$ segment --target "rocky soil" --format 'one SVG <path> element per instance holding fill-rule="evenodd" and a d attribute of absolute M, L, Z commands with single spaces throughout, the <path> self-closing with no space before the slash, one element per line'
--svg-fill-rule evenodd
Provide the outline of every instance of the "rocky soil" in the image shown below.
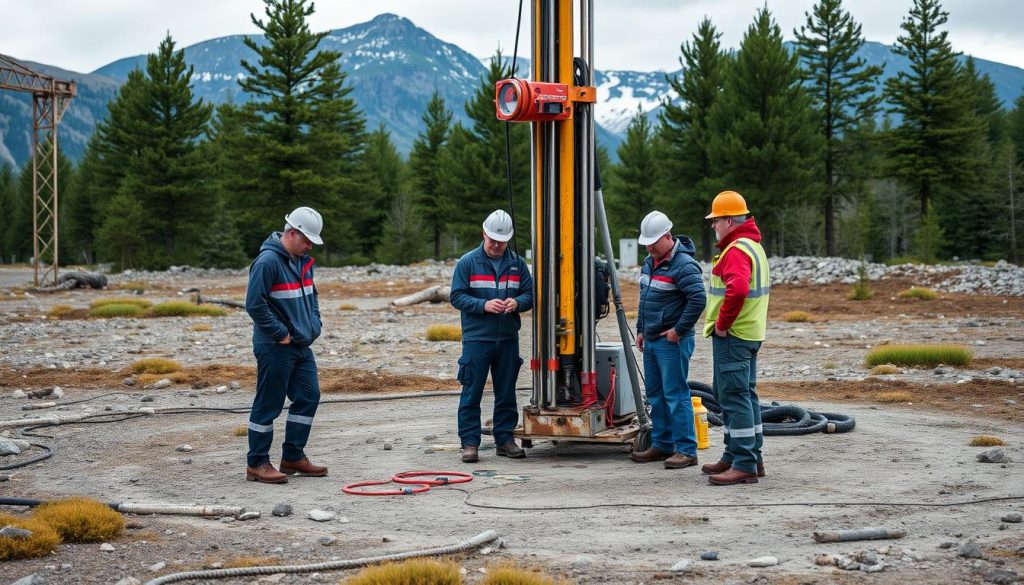
<path fill-rule="evenodd" d="M 38 430 L 56 451 L 47 461 L 0 472 L 0 494 L 44 499 L 82 493 L 107 501 L 243 505 L 262 514 L 254 521 L 132 515 L 126 536 L 101 545 L 64 545 L 50 558 L 0 564 L 0 583 L 36 575 L 37 583 L 126 583 L 178 571 L 244 562 L 244 557 L 287 563 L 317 562 L 455 543 L 490 527 L 501 532 L 506 547 L 457 558 L 472 583 L 497 559 L 537 566 L 580 583 L 722 582 L 753 583 L 1012 583 L 1024 570 L 1023 524 L 1013 521 L 1024 509 L 1024 312 L 1024 271 L 1009 266 L 869 267 L 875 297 L 860 303 L 846 299 L 860 263 L 836 259 L 773 259 L 774 281 L 768 338 L 759 361 L 760 397 L 858 417 L 853 434 L 768 438 L 768 477 L 755 487 L 711 489 L 696 470 L 668 471 L 627 461 L 623 447 L 538 444 L 523 462 L 499 459 L 485 446 L 478 466 L 459 464 L 454 426 L 455 396 L 360 403 L 330 402 L 385 392 L 453 389 L 458 342 L 426 342 L 425 329 L 432 324 L 458 324 L 458 314 L 445 304 L 392 308 L 391 299 L 450 279 L 452 264 L 321 269 L 317 274 L 326 331 L 315 347 L 325 395 L 310 444 L 310 457 L 331 466 L 330 477 L 297 479 L 284 486 L 258 486 L 241 480 L 245 440 L 232 432 L 246 421 L 244 412 L 198 411 L 128 418 L 148 408 L 247 408 L 255 385 L 249 318 L 239 310 L 220 318 L 95 319 L 47 317 L 56 304 L 84 310 L 95 299 L 138 292 L 153 302 L 190 298 L 182 289 L 199 288 L 204 298 L 242 299 L 245 272 L 192 270 L 112 275 L 111 290 L 35 294 L 16 287 L 0 291 L 0 421 L 39 416 L 110 413 L 116 424 L 80 424 Z M 863 358 L 876 345 L 905 342 L 963 343 L 976 354 L 970 367 L 901 368 L 895 375 L 872 375 Z M 343 495 L 339 488 L 350 480 L 383 479 L 398 471 L 423 468 L 478 471 L 473 482 L 413 497 L 365 498 Z M 869 526 L 903 529 L 908 536 L 895 541 L 816 544 L 810 536 L 816 530 Z M 185 366 L 177 375 L 146 377 L 132 374 L 130 366 L 142 357 L 170 357 Z M 7 430 L 0 468 L 41 453 Z M 303 583 L 338 582 L 341 572 L 217 581 Z M 972 436 L 997 435 L 1007 442 L 993 464 L 977 460 L 988 448 L 968 446 Z M 710 346 L 699 339 L 691 379 L 710 381 Z M 897 293 L 916 284 L 941 291 L 936 301 L 899 298 Z M 623 270 L 624 305 L 636 310 L 636 271 Z M 722 434 L 712 429 L 712 448 L 699 454 L 703 462 L 716 459 Z M 602 341 L 618 340 L 611 319 L 598 325 Z M 787 323 L 783 315 L 798 309 L 812 314 L 809 322 Z M 324 523 L 308 518 L 315 508 L 336 514 Z M 270 512 L 280 503 L 292 506 L 294 514 L 280 518 Z M 521 344 L 527 353 L 531 336 L 525 330 Z M 51 408 L 23 410 L 53 401 Z"/>

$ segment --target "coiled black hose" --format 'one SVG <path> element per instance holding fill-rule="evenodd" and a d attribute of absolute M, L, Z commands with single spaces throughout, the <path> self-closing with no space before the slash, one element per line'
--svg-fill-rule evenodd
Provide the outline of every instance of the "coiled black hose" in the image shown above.
<path fill-rule="evenodd" d="M 835 413 L 822 413 L 811 411 L 796 406 L 774 403 L 770 405 L 760 405 L 764 436 L 796 436 L 821 432 L 830 433 L 842 433 L 851 431 L 855 426 L 855 416 Z M 718 401 L 714 396 L 709 385 L 701 382 L 689 381 L 691 396 L 698 396 L 708 411 L 708 423 L 713 426 L 722 426 L 721 407 Z"/>

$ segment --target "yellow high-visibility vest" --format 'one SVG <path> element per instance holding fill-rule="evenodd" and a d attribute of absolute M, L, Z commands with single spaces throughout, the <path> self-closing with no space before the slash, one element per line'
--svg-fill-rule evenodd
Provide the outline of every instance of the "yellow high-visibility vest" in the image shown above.
<path fill-rule="evenodd" d="M 763 248 L 759 243 L 747 238 L 738 238 L 721 253 L 713 258 L 713 267 L 717 265 L 720 259 L 734 247 L 751 257 L 752 266 L 749 291 L 739 314 L 729 330 L 732 335 L 748 341 L 761 341 L 765 340 L 770 284 L 770 278 L 768 261 Z M 718 276 L 712 272 L 709 279 L 708 301 L 704 331 L 704 337 L 712 336 L 725 296 L 725 282 Z"/>

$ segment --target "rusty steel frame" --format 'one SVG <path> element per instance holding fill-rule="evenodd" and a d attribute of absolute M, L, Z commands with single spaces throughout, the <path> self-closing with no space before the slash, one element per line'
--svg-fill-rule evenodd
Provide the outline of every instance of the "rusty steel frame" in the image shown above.
<path fill-rule="evenodd" d="M 76 93 L 75 81 L 60 80 L 37 73 L 7 56 L 0 54 L 0 88 L 32 93 L 33 99 L 33 139 L 32 156 L 33 200 L 33 258 L 35 286 L 57 285 L 59 265 L 58 181 L 58 125 Z M 50 264 L 44 267 L 42 258 L 48 254 L 52 256 Z"/>

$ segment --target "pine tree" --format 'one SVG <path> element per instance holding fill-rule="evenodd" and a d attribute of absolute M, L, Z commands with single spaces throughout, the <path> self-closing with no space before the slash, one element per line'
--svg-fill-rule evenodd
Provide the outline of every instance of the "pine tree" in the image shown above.
<path fill-rule="evenodd" d="M 341 71 L 338 52 L 317 49 L 327 32 L 311 33 L 306 19 L 314 12 L 314 5 L 304 0 L 265 0 L 266 21 L 251 16 L 252 22 L 265 34 L 265 45 L 250 37 L 243 42 L 260 58 L 255 66 L 244 59 L 241 64 L 247 75 L 239 83 L 252 100 L 244 106 L 242 122 L 250 155 L 240 159 L 250 163 L 240 177 L 231 206 L 236 221 L 242 228 L 245 249 L 253 254 L 269 231 L 281 228 L 284 215 L 296 206 L 308 205 L 320 212 L 324 220 L 324 255 L 341 257 L 340 252 L 353 237 L 347 219 L 365 204 L 361 159 L 366 140 L 365 119 L 350 96 L 351 87 L 345 85 L 346 74 Z"/>
<path fill-rule="evenodd" d="M 100 243 L 103 254 L 114 262 L 121 271 L 135 267 L 135 257 L 146 244 L 145 236 L 138 230 L 138 226 L 145 220 L 146 210 L 133 195 L 130 189 L 130 183 L 126 183 L 104 206 L 103 218 L 97 230 L 97 239 Z"/>
<path fill-rule="evenodd" d="M 376 254 L 378 260 L 385 263 L 400 264 L 408 264 L 422 259 L 424 254 L 426 226 L 411 196 L 401 191 L 394 199 L 383 223 L 383 237 Z"/>
<path fill-rule="evenodd" d="M 370 134 L 363 158 L 367 177 L 364 204 L 358 210 L 358 214 L 352 218 L 353 227 L 357 235 L 362 256 L 369 259 L 380 243 L 382 238 L 381 227 L 387 214 L 406 181 L 406 165 L 391 140 L 390 133 L 382 122 L 376 131 Z"/>
<path fill-rule="evenodd" d="M 875 94 L 876 79 L 882 74 L 882 67 L 870 66 L 857 53 L 864 43 L 861 27 L 842 6 L 842 0 L 820 0 L 806 16 L 806 25 L 794 32 L 797 40 L 797 51 L 807 74 L 806 81 L 814 99 L 819 116 L 820 132 L 824 138 L 823 163 L 824 189 L 823 194 L 826 254 L 833 257 L 836 253 L 835 210 L 837 195 L 848 195 L 841 182 L 848 177 L 851 162 L 845 137 L 848 131 L 874 116 L 881 98 Z"/>
<path fill-rule="evenodd" d="M 441 192 L 447 194 L 449 205 L 449 229 L 461 249 L 478 241 L 483 219 L 492 211 L 500 208 L 514 214 L 516 235 L 509 245 L 516 248 L 526 242 L 530 231 L 529 124 L 509 123 L 513 204 L 510 209 L 506 160 L 505 123 L 497 120 L 494 103 L 494 88 L 497 81 L 508 76 L 508 67 L 503 66 L 500 52 L 491 60 L 488 72 L 464 108 L 473 125 L 469 129 L 458 123 L 452 130 L 448 145 L 441 158 Z"/>
<path fill-rule="evenodd" d="M 1024 163 L 1024 93 L 1015 100 L 1013 110 L 1010 111 L 1007 117 L 1007 130 L 1009 137 L 1013 144 L 1016 155 L 1016 163 L 1020 165 Z"/>
<path fill-rule="evenodd" d="M 605 176 L 608 182 L 603 189 L 608 210 L 609 229 L 614 243 L 620 238 L 632 237 L 637 234 L 642 219 L 655 208 L 655 198 L 658 181 L 658 161 L 655 151 L 653 130 L 645 112 L 638 108 L 627 129 L 626 138 L 616 151 L 620 161 Z"/>
<path fill-rule="evenodd" d="M 973 158 L 973 144 L 979 137 L 983 127 L 973 114 L 971 101 L 957 61 L 958 54 L 947 39 L 948 33 L 940 28 L 947 22 L 948 13 L 942 10 L 939 0 L 914 0 L 913 6 L 901 25 L 904 32 L 897 40 L 895 51 L 912 61 L 910 72 L 901 72 L 887 81 L 884 94 L 892 112 L 902 117 L 900 125 L 893 130 L 891 143 L 888 149 L 889 171 L 897 178 L 911 184 L 918 195 L 922 220 L 929 214 L 936 191 L 944 187 L 953 188 L 970 175 Z"/>
<path fill-rule="evenodd" d="M 136 103 L 137 109 L 128 127 L 140 137 L 141 147 L 137 155 L 130 159 L 123 185 L 129 183 L 134 187 L 133 196 L 147 213 L 140 229 L 148 242 L 137 258 L 143 267 L 158 268 L 197 261 L 199 237 L 211 225 L 208 210 L 211 190 L 208 178 L 210 170 L 197 142 L 207 134 L 212 107 L 194 98 L 190 86 L 193 69 L 185 64 L 183 49 L 176 51 L 173 39 L 168 34 L 159 45 L 157 52 L 148 56 L 146 69 L 147 79 Z"/>
<path fill-rule="evenodd" d="M 240 235 L 226 208 L 226 203 L 218 197 L 207 211 L 208 225 L 210 229 L 205 230 L 200 239 L 200 247 L 198 255 L 199 266 L 207 268 L 242 268 L 248 263 L 248 258 L 243 250 Z"/>
<path fill-rule="evenodd" d="M 709 150 L 711 136 L 708 126 L 709 112 L 724 88 L 724 73 L 729 61 L 727 54 L 721 49 L 719 41 L 721 34 L 706 17 L 700 24 L 692 40 L 681 45 L 682 78 L 668 75 L 667 80 L 682 102 L 679 106 L 666 99 L 659 117 L 661 122 L 658 132 L 663 151 L 658 157 L 663 163 L 663 175 L 667 184 L 659 190 L 667 197 L 659 203 L 670 216 L 684 222 L 701 235 L 701 252 L 705 260 L 710 260 L 712 250 L 711 229 L 702 220 L 715 194 L 714 177 Z M 690 218 L 701 218 L 696 222 L 686 220 Z"/>
<path fill-rule="evenodd" d="M 418 135 L 413 145 L 409 160 L 409 164 L 412 175 L 412 183 L 416 196 L 415 201 L 433 241 L 433 253 L 435 259 L 441 259 L 441 237 L 447 225 L 449 213 L 445 200 L 445 193 L 440 190 L 440 162 L 442 151 L 447 145 L 451 130 L 452 114 L 446 107 L 443 97 L 435 90 L 422 117 L 425 127 Z"/>
<path fill-rule="evenodd" d="M 806 199 L 819 156 L 822 138 L 818 135 L 816 120 L 807 92 L 802 86 L 797 56 L 789 53 L 783 45 L 781 32 L 767 8 L 761 8 L 745 34 L 733 65 L 726 70 L 724 92 L 712 107 L 709 117 L 711 165 L 722 184 L 744 195 L 752 212 L 759 216 L 768 241 L 776 246 L 774 254 L 785 255 L 786 212 Z"/>
<path fill-rule="evenodd" d="M 0 264 L 12 261 L 13 247 L 10 241 L 13 236 L 8 234 L 11 230 L 11 218 L 14 217 L 15 201 L 17 191 L 16 187 L 18 179 L 12 167 L 4 162 L 0 166 L 0 217 L 5 218 L 0 225 Z"/>
<path fill-rule="evenodd" d="M 101 209 L 96 205 L 99 167 L 100 163 L 96 144 L 98 136 L 95 132 L 90 138 L 83 157 L 76 170 L 75 179 L 68 189 L 68 195 L 61 203 L 60 209 L 61 217 L 61 255 L 71 261 L 91 264 L 97 261 L 95 242 L 95 234 L 100 221 Z"/>

